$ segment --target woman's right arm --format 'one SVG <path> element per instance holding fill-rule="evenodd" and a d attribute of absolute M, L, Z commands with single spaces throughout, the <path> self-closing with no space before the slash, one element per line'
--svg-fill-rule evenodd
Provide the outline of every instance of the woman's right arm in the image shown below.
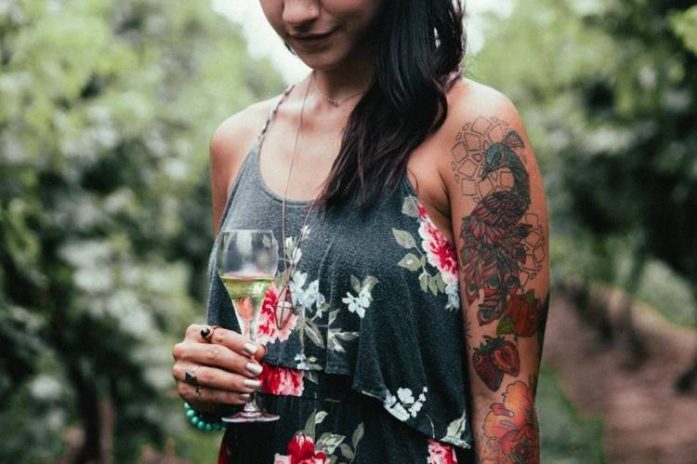
<path fill-rule="evenodd" d="M 172 351 L 174 362 L 172 372 L 178 388 L 179 395 L 196 410 L 209 413 L 220 412 L 222 405 L 239 405 L 247 402 L 250 393 L 258 389 L 261 383 L 258 378 L 262 369 L 260 363 L 265 350 L 234 331 L 217 328 L 207 340 L 201 332 L 209 326 L 192 324 L 187 329 L 183 340 L 175 345 Z M 213 219 L 213 230 L 218 233 L 222 214 L 229 191 L 249 149 L 264 122 L 268 105 L 263 102 L 251 106 L 223 121 L 213 134 L 210 141 L 210 167 Z M 194 383 L 186 381 L 186 372 L 194 373 L 199 389 L 198 395 Z"/>

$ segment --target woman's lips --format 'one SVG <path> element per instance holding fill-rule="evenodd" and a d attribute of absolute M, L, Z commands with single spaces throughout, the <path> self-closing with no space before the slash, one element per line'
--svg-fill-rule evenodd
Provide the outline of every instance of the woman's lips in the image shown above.
<path fill-rule="evenodd" d="M 329 32 L 321 34 L 316 34 L 296 35 L 292 36 L 293 40 L 297 43 L 305 47 L 311 48 L 316 47 L 323 44 L 326 40 L 332 36 L 335 31 L 334 30 Z"/>

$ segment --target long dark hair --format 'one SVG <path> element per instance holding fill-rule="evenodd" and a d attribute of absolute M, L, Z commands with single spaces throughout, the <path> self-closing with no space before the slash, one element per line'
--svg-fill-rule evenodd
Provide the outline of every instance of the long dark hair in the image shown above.
<path fill-rule="evenodd" d="M 375 28 L 376 52 L 376 69 L 373 84 L 351 113 L 343 134 L 341 148 L 330 173 L 319 202 L 328 210 L 353 199 L 362 207 L 370 205 L 387 188 L 395 188 L 406 173 L 407 163 L 410 153 L 422 143 L 428 135 L 442 125 L 447 115 L 446 92 L 462 74 L 461 64 L 465 51 L 464 10 L 459 0 L 384 0 Z"/>

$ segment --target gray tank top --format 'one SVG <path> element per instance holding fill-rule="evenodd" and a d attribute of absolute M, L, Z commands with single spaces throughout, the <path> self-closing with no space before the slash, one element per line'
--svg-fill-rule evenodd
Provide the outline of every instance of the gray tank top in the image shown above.
<path fill-rule="evenodd" d="M 362 211 L 351 203 L 331 212 L 311 210 L 305 231 L 300 231 L 311 201 L 286 201 L 286 249 L 293 250 L 301 232 L 306 234 L 299 247 L 284 258 L 297 264 L 289 282 L 296 313 L 283 314 L 276 311 L 277 287 L 272 287 L 266 295 L 258 327 L 258 340 L 268 346 L 265 362 L 279 366 L 305 370 L 306 378 L 313 379 L 312 372 L 350 376 L 353 390 L 377 399 L 388 413 L 432 438 L 464 448 L 471 448 L 472 438 L 467 409 L 468 383 L 466 371 L 456 252 L 449 240 L 433 225 L 406 174 L 396 189 L 386 191 L 370 209 Z M 282 199 L 266 186 L 260 172 L 259 156 L 265 135 L 280 105 L 292 89 L 292 85 L 280 97 L 241 167 L 227 199 L 221 221 L 221 229 L 272 229 L 279 242 L 279 256 L 283 256 L 281 241 Z M 209 261 L 208 323 L 239 330 L 231 303 L 215 270 L 216 238 Z"/>

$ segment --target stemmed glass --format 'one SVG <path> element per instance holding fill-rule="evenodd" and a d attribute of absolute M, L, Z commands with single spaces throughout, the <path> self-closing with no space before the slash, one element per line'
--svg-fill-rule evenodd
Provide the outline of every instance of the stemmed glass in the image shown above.
<path fill-rule="evenodd" d="M 271 230 L 232 229 L 221 232 L 220 241 L 217 256 L 217 271 L 232 301 L 241 333 L 252 341 L 256 340 L 257 320 L 265 294 L 275 276 L 278 262 L 278 249 L 276 240 Z M 222 421 L 230 423 L 267 422 L 278 420 L 279 416 L 267 412 L 258 404 L 256 394 L 252 393 L 250 400 L 244 406 L 243 410 L 231 416 L 222 417 Z"/>

